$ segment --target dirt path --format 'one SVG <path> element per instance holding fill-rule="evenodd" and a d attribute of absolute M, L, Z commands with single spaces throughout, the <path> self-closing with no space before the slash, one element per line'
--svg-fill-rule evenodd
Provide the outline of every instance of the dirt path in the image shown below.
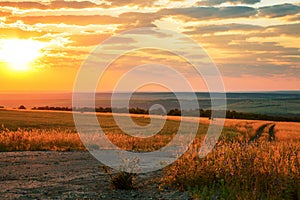
<path fill-rule="evenodd" d="M 175 190 L 160 190 L 155 179 L 161 177 L 161 172 L 157 172 L 139 175 L 136 185 L 138 189 L 129 191 L 115 190 L 111 190 L 109 186 L 109 178 L 102 169 L 102 164 L 96 160 L 87 152 L 0 152 L 0 199 L 90 199 L 190 199 L 187 193 L 180 192 Z"/>
<path fill-rule="evenodd" d="M 256 132 L 255 137 L 254 135 L 251 139 L 250 137 L 249 143 L 254 142 L 252 141 L 257 141 L 262 135 L 266 127 L 269 127 L 268 134 L 269 132 L 269 140 L 270 142 L 275 140 L 275 134 L 274 127 L 275 129 L 275 124 L 272 124 L 269 123 L 265 124 L 259 127 L 257 131 Z"/>

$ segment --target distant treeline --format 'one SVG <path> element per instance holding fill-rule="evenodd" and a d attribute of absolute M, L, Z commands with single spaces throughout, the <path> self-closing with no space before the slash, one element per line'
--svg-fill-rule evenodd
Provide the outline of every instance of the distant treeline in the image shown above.
<path fill-rule="evenodd" d="M 289 121 L 300 122 L 300 117 L 292 116 L 284 117 L 286 116 L 275 116 L 263 114 L 251 113 L 240 112 L 228 110 L 226 112 L 226 118 L 231 119 L 241 119 L 258 120 L 277 121 Z M 203 117 L 211 117 L 211 110 L 202 110 L 201 108 L 200 112 L 200 116 Z M 221 115 L 220 111 L 215 111 L 215 116 L 216 118 Z"/>
<path fill-rule="evenodd" d="M 44 106 L 42 107 L 33 107 L 32 110 L 50 110 L 65 111 L 71 111 L 74 109 L 67 107 L 54 107 Z"/>
<path fill-rule="evenodd" d="M 94 108 L 96 109 L 84 107 L 83 108 L 79 108 L 61 107 L 54 107 L 44 106 L 42 107 L 33 107 L 32 110 L 46 110 L 63 111 L 70 111 L 87 112 L 95 112 L 93 111 L 99 112 L 110 113 L 114 111 L 115 112 L 120 113 L 124 113 L 128 112 L 128 110 L 125 108 L 117 108 L 113 109 L 109 107 L 104 108 L 102 107 Z M 144 109 L 138 108 L 130 108 L 129 110 L 129 113 L 140 114 L 149 114 L 149 111 Z"/>
<path fill-rule="evenodd" d="M 149 114 L 149 110 L 140 108 L 129 108 L 129 110 L 126 108 L 116 108 L 112 109 L 111 107 L 102 108 L 104 107 L 98 107 L 94 109 L 85 107 L 83 108 L 58 107 L 53 107 L 46 106 L 42 107 L 33 107 L 32 110 L 45 110 L 68 111 L 88 112 L 92 112 L 113 113 L 111 112 L 120 113 L 126 113 L 128 112 L 134 114 Z M 293 116 L 289 117 L 279 116 L 274 116 L 263 114 L 249 113 L 226 110 L 226 118 L 233 119 L 241 119 L 258 120 L 281 121 L 289 121 L 300 122 L 300 117 Z M 172 109 L 165 113 L 161 108 L 156 110 L 151 110 L 151 114 L 165 115 L 176 116 L 187 116 L 200 117 L 217 118 L 223 117 L 224 111 L 218 110 L 220 111 L 214 111 L 214 116 L 212 116 L 212 111 L 208 109 L 206 110 L 202 109 L 194 110 L 185 110 L 181 111 L 180 109 Z"/>

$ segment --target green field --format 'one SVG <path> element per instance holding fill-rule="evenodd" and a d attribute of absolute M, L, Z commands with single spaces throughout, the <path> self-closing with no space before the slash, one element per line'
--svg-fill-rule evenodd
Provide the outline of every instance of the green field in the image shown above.
<path fill-rule="evenodd" d="M 42 112 L 30 111 L 4 110 L 0 110 L 0 125 L 4 125 L 4 127 L 9 129 L 12 130 L 17 130 L 18 128 L 35 129 L 73 129 L 75 128 L 73 120 L 72 113 L 54 112 Z"/>

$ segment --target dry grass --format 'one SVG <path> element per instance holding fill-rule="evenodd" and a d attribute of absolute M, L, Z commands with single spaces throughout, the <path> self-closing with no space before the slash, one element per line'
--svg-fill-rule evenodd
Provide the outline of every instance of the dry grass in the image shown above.
<path fill-rule="evenodd" d="M 162 180 L 164 185 L 172 185 L 183 190 L 189 190 L 196 199 L 300 199 L 300 131 L 300 123 L 239 120 L 226 120 L 225 126 L 232 127 L 231 131 L 224 131 L 213 151 L 209 153 L 207 157 L 200 159 L 198 153 L 201 144 L 201 140 L 195 141 L 187 153 L 171 166 L 165 169 L 165 176 Z M 270 142 L 262 137 L 260 140 L 249 144 L 249 137 L 253 136 L 259 127 L 264 124 L 275 124 L 275 142 Z"/>
<path fill-rule="evenodd" d="M 230 119 L 226 119 L 225 122 L 225 127 L 231 127 L 237 130 L 239 134 L 245 135 L 249 138 L 253 137 L 258 129 L 260 127 L 265 124 L 275 124 L 275 130 L 274 128 L 276 140 L 279 141 L 294 140 L 292 141 L 298 140 L 299 142 L 300 138 L 300 123 L 294 122 L 275 122 L 271 121 L 251 120 L 242 120 Z"/>
<path fill-rule="evenodd" d="M 199 159 L 198 152 L 201 145 L 210 120 L 201 118 L 197 137 L 188 151 L 176 162 L 165 169 L 165 174 L 162 180 L 163 185 L 171 185 L 183 190 L 189 190 L 195 198 L 200 199 L 300 199 L 300 131 L 300 123 L 241 120 L 226 119 L 223 132 L 215 148 L 205 158 Z M 55 127 L 55 129 L 19 129 L 15 131 L 11 131 L 4 128 L 0 132 L 0 151 L 28 150 L 83 150 L 85 149 L 78 136 L 73 130 L 61 129 Z M 99 120 L 106 135 L 112 142 L 125 150 L 138 151 L 154 151 L 166 145 L 174 136 L 180 123 L 179 117 L 171 117 L 162 130 L 157 135 L 144 139 L 129 136 L 120 130 L 114 121 L 111 115 L 99 115 Z M 275 124 L 275 142 L 270 142 L 262 138 L 256 142 L 248 143 L 249 139 L 254 136 L 256 132 L 263 124 Z M 140 125 L 148 125 L 149 119 L 142 117 L 138 117 L 133 120 Z M 50 118 L 43 118 L 46 122 Z M 72 128 L 71 122 L 68 126 Z"/>
<path fill-rule="evenodd" d="M 280 141 L 291 141 L 293 142 L 298 141 L 300 144 L 300 123 L 282 122 L 278 122 L 277 124 L 276 122 L 275 131 L 276 139 Z"/>
<path fill-rule="evenodd" d="M 295 199 L 300 198 L 300 149 L 299 142 L 275 142 L 271 143 L 266 141 L 260 141 L 250 145 L 246 142 L 241 141 L 229 142 L 224 142 L 220 141 L 216 148 L 205 158 L 200 159 L 197 154 L 198 145 L 196 144 L 185 155 L 172 165 L 165 170 L 166 175 L 162 180 L 164 184 L 171 185 L 183 190 L 190 190 L 196 199 Z"/>
<path fill-rule="evenodd" d="M 63 130 L 47 130 L 35 129 L 29 130 L 23 129 L 19 129 L 16 131 L 11 131 L 6 129 L 1 131 L 0 132 L 0 151 L 29 151 L 44 150 L 65 151 L 80 150 L 84 150 L 85 148 L 82 143 L 78 135 L 78 134 L 69 131 Z"/>

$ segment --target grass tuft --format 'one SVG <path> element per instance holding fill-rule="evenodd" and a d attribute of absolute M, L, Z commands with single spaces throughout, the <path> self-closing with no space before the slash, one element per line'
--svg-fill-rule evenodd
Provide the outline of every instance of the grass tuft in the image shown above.
<path fill-rule="evenodd" d="M 122 171 L 115 174 L 112 174 L 110 169 L 107 168 L 109 167 L 104 166 L 103 169 L 110 178 L 110 185 L 111 189 L 116 190 L 114 189 L 127 190 L 131 190 L 135 189 L 134 184 L 134 180 L 135 180 L 137 175 L 133 173 L 124 172 Z"/>

